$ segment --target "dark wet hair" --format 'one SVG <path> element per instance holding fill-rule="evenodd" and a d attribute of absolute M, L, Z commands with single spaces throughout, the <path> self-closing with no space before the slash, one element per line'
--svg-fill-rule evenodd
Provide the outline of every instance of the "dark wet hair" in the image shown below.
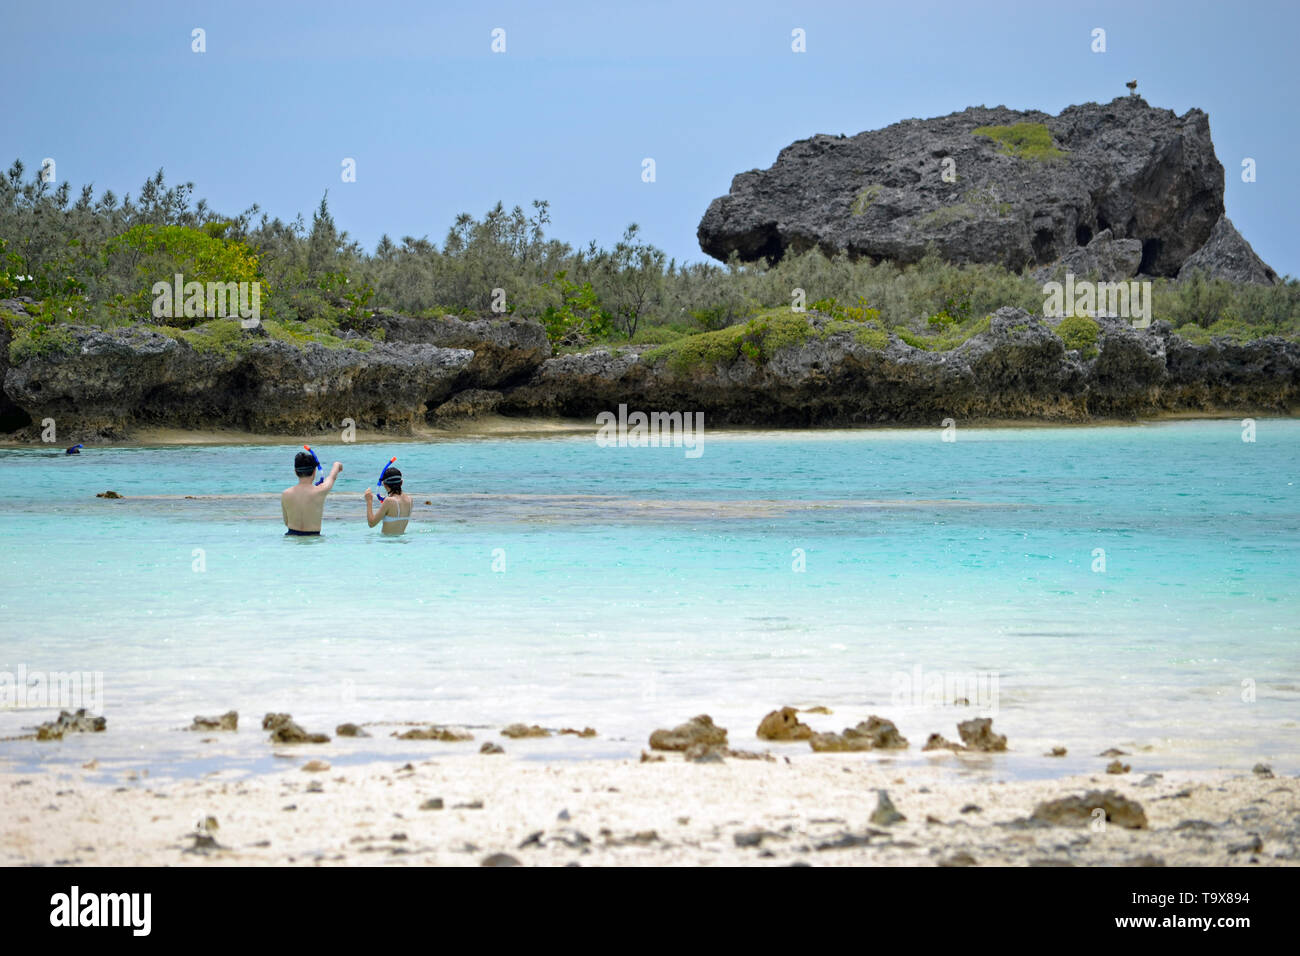
<path fill-rule="evenodd" d="M 389 467 L 384 475 L 382 482 L 390 494 L 402 494 L 402 476 L 401 471 L 394 467 Z"/>
<path fill-rule="evenodd" d="M 304 451 L 300 451 L 295 455 L 294 464 L 294 468 L 295 474 L 299 477 L 303 477 L 310 476 L 316 469 L 316 461 L 310 453 Z"/>

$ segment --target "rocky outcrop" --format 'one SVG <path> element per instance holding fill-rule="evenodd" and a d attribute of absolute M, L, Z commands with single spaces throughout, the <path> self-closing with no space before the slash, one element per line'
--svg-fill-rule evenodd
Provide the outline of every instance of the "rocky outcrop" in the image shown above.
<path fill-rule="evenodd" d="M 974 107 L 935 119 L 913 119 L 850 137 L 818 135 L 784 148 L 771 168 L 736 175 L 728 194 L 712 201 L 697 230 L 702 250 L 718 259 L 773 260 L 809 249 L 901 263 L 917 262 L 932 243 L 943 258 L 954 263 L 995 263 L 1014 270 L 1050 264 L 1109 229 L 1115 238 L 1141 243 L 1140 271 L 1153 276 L 1174 276 L 1209 237 L 1223 213 L 1224 170 L 1215 155 L 1206 113 L 1193 109 L 1180 116 L 1134 97 L 1068 107 L 1056 116 L 1037 111 Z M 1000 139 L 999 129 L 1015 128 L 1043 137 L 1039 143 Z"/>
<path fill-rule="evenodd" d="M 1234 282 L 1272 285 L 1278 282 L 1278 274 L 1263 261 L 1225 215 L 1221 217 L 1215 225 L 1207 242 L 1184 262 L 1178 274 L 1180 280 L 1187 279 L 1199 272 L 1211 279 L 1222 279 Z"/>
<path fill-rule="evenodd" d="M 531 737 L 547 737 L 551 736 L 550 731 L 538 725 L 528 725 L 521 723 L 515 723 L 505 727 L 501 732 L 502 736 L 515 739 Z"/>
<path fill-rule="evenodd" d="M 362 427 L 409 429 L 422 420 L 430 404 L 438 404 L 450 394 L 474 356 L 469 350 L 380 344 L 365 352 L 264 339 L 231 356 L 196 350 L 188 344 L 137 325 L 107 330 L 72 327 L 73 347 L 70 352 L 27 361 L 9 369 L 4 382 L 5 393 L 36 420 L 49 416 L 58 421 L 61 433 L 86 433 L 115 438 L 142 424 L 197 428 L 219 426 L 270 433 L 341 428 L 346 417 Z"/>
<path fill-rule="evenodd" d="M 461 731 L 436 725 L 432 725 L 428 727 L 412 729 L 401 733 L 394 732 L 392 736 L 402 740 L 433 740 L 443 742 L 461 742 L 473 740 L 473 735 L 465 731 Z"/>
<path fill-rule="evenodd" d="M 3 382 L 5 398 L 33 421 L 54 417 L 61 436 L 120 438 L 142 425 L 193 428 L 226 427 L 261 433 L 296 433 L 341 429 L 346 418 L 362 428 L 406 432 L 426 423 L 475 416 L 495 409 L 501 394 L 484 388 L 529 375 L 551 352 L 543 329 L 536 322 L 511 321 L 412 320 L 391 316 L 389 322 L 412 322 L 438 341 L 468 343 L 472 348 L 409 340 L 415 333 L 362 350 L 272 340 L 261 329 L 245 330 L 237 347 L 225 352 L 199 349 L 140 325 L 108 329 L 69 326 L 73 346 L 66 351 L 29 359 L 5 371 Z"/>
<path fill-rule="evenodd" d="M 727 730 L 715 725 L 709 715 L 699 715 L 671 730 L 665 729 L 657 729 L 650 735 L 649 744 L 653 750 L 676 751 L 686 751 L 696 744 L 710 747 L 718 745 L 723 746 L 727 745 Z"/>
<path fill-rule="evenodd" d="M 1007 738 L 992 731 L 992 718 L 975 718 L 958 724 L 959 735 L 966 747 L 971 750 L 990 752 L 1006 751 L 1007 747 Z"/>
<path fill-rule="evenodd" d="M 937 427 L 948 417 L 958 424 L 992 420 L 1080 421 L 1134 418 L 1173 412 L 1288 412 L 1300 394 L 1300 343 L 1275 337 L 1239 344 L 1223 338 L 1201 346 L 1182 339 L 1163 321 L 1138 330 L 1122 319 L 1098 318 L 1095 349 L 1070 349 L 1056 331 L 1057 323 L 1012 307 L 994 312 L 987 329 L 948 351 L 929 351 L 877 330 L 861 339 L 851 325 L 812 312 L 803 317 L 807 334 L 755 359 L 743 352 L 726 361 L 682 363 L 664 349 L 597 350 L 551 357 L 515 384 L 482 390 L 467 373 L 475 353 L 422 343 L 379 345 L 367 352 L 261 340 L 236 357 L 215 356 L 141 327 L 75 330 L 73 351 L 26 360 L 5 375 L 5 392 L 35 424 L 50 416 L 58 423 L 60 443 L 126 437 L 133 429 L 151 426 L 200 429 L 226 427 L 256 432 L 303 434 L 341 427 L 345 417 L 364 428 L 401 433 L 423 424 L 446 425 L 488 412 L 513 417 L 558 416 L 594 422 L 597 413 L 619 409 L 700 412 L 707 426 L 807 427 L 894 424 Z M 39 425 L 27 424 L 19 437 L 38 441 Z"/>
<path fill-rule="evenodd" d="M 35 739 L 42 741 L 61 740 L 66 733 L 91 733 L 104 732 L 106 728 L 106 717 L 89 715 L 86 709 L 82 708 L 73 713 L 63 710 L 56 719 L 42 723 L 36 727 Z"/>
<path fill-rule="evenodd" d="M 706 425 L 759 425 L 789 427 L 901 424 L 937 426 L 947 417 L 957 421 L 1030 419 L 1080 423 L 1096 418 L 1126 419 L 1175 411 L 1270 410 L 1285 413 L 1300 395 L 1300 344 L 1274 337 L 1240 345 L 1222 340 L 1203 348 L 1184 341 L 1163 321 L 1140 330 L 1119 319 L 1099 318 L 1096 356 L 1069 349 L 1049 323 L 1020 309 L 1002 308 L 993 315 L 988 329 L 947 352 L 929 352 L 891 335 L 884 349 L 863 344 L 849 331 L 831 331 L 827 319 L 810 314 L 808 340 L 782 348 L 763 363 L 742 355 L 728 363 L 681 368 L 653 352 L 615 354 L 605 350 L 556 357 L 544 363 L 530 381 L 508 392 L 499 410 L 507 415 L 556 415 L 587 419 L 625 403 L 630 408 L 703 411 Z"/>
<path fill-rule="evenodd" d="M 794 708 L 784 707 L 779 710 L 768 713 L 761 721 L 756 733 L 757 738 L 768 740 L 807 740 L 813 735 L 812 728 L 800 721 Z"/>
<path fill-rule="evenodd" d="M 1114 282 L 1130 278 L 1138 273 L 1142 257 L 1142 242 L 1136 239 L 1116 239 L 1109 228 L 1099 233 L 1085 246 L 1071 250 L 1053 265 L 1041 268 L 1034 273 L 1034 278 L 1041 283 L 1053 280 L 1061 281 L 1067 273 L 1081 278 L 1095 275 L 1102 281 Z"/>
<path fill-rule="evenodd" d="M 495 388 L 529 374 L 553 353 L 544 328 L 537 322 L 514 318 L 499 320 L 482 319 L 464 320 L 451 316 L 436 318 L 415 318 L 387 313 L 378 317 L 379 324 L 385 331 L 385 341 L 392 344 L 411 345 L 432 345 L 440 348 L 469 350 L 475 354 L 464 371 L 478 387 Z"/>
<path fill-rule="evenodd" d="M 496 390 L 468 389 L 458 393 L 435 409 L 430 416 L 431 420 L 443 424 L 475 419 L 494 412 L 501 403 L 504 397 L 502 393 Z"/>
<path fill-rule="evenodd" d="M 873 715 L 851 728 L 846 728 L 842 734 L 826 733 L 816 733 L 811 735 L 809 742 L 812 749 L 819 752 L 859 751 L 878 749 L 906 749 L 909 745 L 907 739 L 902 737 L 894 724 L 890 721 Z"/>
<path fill-rule="evenodd" d="M 1123 796 L 1114 790 L 1099 791 L 1091 790 L 1080 796 L 1071 796 L 1041 803 L 1034 809 L 1029 821 L 1042 825 L 1071 826 L 1082 826 L 1094 820 L 1097 810 L 1107 823 L 1130 829 L 1146 829 L 1147 820 L 1144 810 L 1140 804 Z"/>
<path fill-rule="evenodd" d="M 309 733 L 291 719 L 291 715 L 284 713 L 268 713 L 264 716 L 261 729 L 270 731 L 269 741 L 273 743 L 291 744 L 296 743 L 327 743 L 331 740 L 326 734 Z"/>
<path fill-rule="evenodd" d="M 6 394 L 3 388 L 4 379 L 10 367 L 9 347 L 11 342 L 11 335 L 8 324 L 3 317 L 6 312 L 16 316 L 26 316 L 26 305 L 32 304 L 30 299 L 0 299 L 0 434 L 15 431 L 31 423 L 30 415 L 26 412 Z"/>
<path fill-rule="evenodd" d="M 220 715 L 211 717 L 199 716 L 194 716 L 192 725 L 187 729 L 191 731 L 237 731 L 238 723 L 238 712 L 233 710 Z"/>

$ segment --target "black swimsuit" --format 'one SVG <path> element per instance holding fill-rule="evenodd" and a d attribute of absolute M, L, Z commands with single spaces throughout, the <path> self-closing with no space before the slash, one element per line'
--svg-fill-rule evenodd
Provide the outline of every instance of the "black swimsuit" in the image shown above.
<path fill-rule="evenodd" d="M 320 536 L 320 531 L 301 531 L 293 529 L 289 529 L 284 533 L 288 536 Z"/>

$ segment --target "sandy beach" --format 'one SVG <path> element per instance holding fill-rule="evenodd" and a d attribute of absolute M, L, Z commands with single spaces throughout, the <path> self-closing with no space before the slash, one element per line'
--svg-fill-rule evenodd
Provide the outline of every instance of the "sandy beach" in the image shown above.
<path fill-rule="evenodd" d="M 777 754 L 773 760 L 737 759 L 697 764 L 671 753 L 661 762 L 593 760 L 541 762 L 509 754 L 440 756 L 432 743 L 429 759 L 416 763 L 331 767 L 309 747 L 281 748 L 285 771 L 249 778 L 155 782 L 133 773 L 119 783 L 89 782 L 93 772 L 0 773 L 0 865 L 188 866 L 241 865 L 627 865 L 1178 866 L 1295 865 L 1300 858 L 1300 780 L 1257 772 L 1187 771 L 1145 775 L 1090 775 L 1031 781 L 963 780 L 960 767 L 987 771 L 989 755 L 937 757 L 932 767 L 902 771 L 874 754 Z M 1044 801 L 1109 789 L 1140 805 L 1147 826 L 1132 830 L 1118 814 L 1113 822 L 1046 825 L 1029 819 Z M 876 812 L 883 789 L 904 819 L 888 824 Z"/>

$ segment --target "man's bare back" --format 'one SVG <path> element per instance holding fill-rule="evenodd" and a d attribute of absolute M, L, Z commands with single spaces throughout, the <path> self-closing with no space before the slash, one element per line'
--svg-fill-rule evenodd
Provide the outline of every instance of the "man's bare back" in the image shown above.
<path fill-rule="evenodd" d="M 297 484 L 284 490 L 281 496 L 282 512 L 288 535 L 316 535 L 320 534 L 325 499 L 342 470 L 341 462 L 334 462 L 328 475 L 320 485 L 313 485 L 314 465 L 304 474 L 302 465 L 296 461 L 295 473 L 299 475 Z"/>

